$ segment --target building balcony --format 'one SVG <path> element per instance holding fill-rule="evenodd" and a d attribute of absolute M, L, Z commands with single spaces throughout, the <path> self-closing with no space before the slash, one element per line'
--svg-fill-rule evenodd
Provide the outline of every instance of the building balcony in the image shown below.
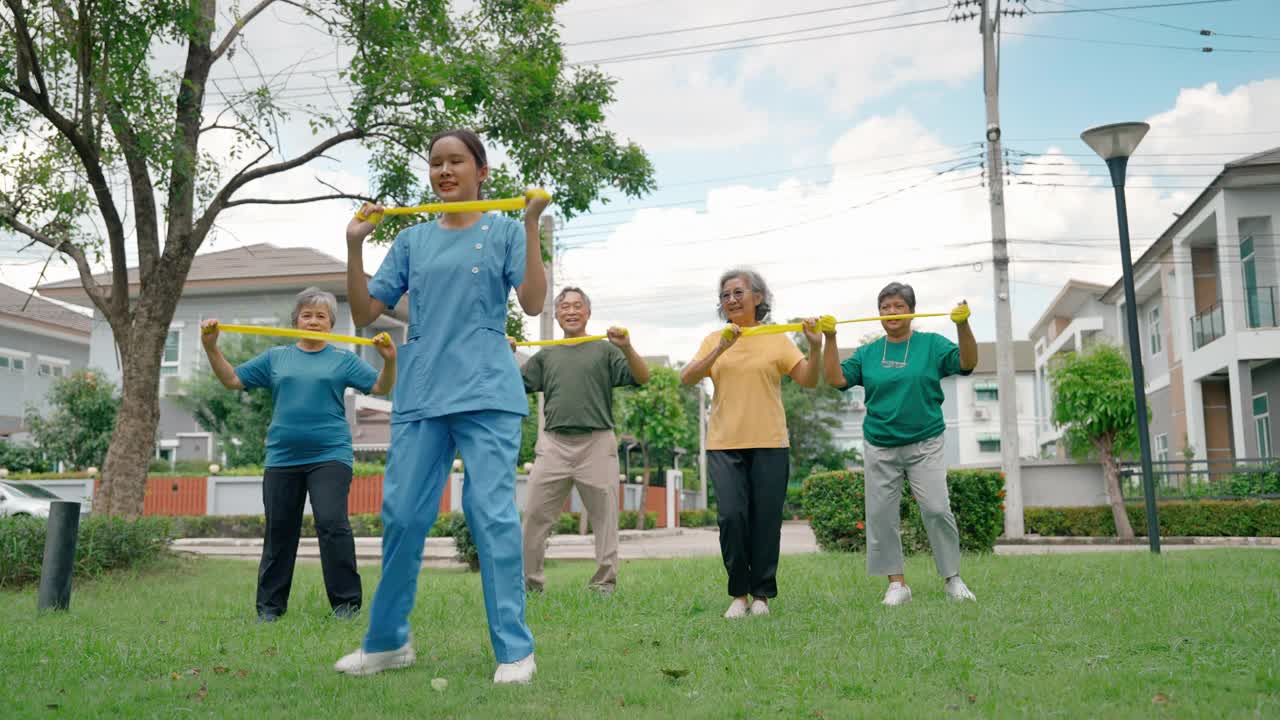
<path fill-rule="evenodd" d="M 1219 302 L 1191 318 L 1191 334 L 1193 349 L 1197 350 L 1224 336 L 1225 332 L 1225 325 L 1222 304 Z"/>
<path fill-rule="evenodd" d="M 1246 321 L 1249 329 L 1268 328 L 1277 327 L 1277 288 L 1272 287 L 1245 288 L 1245 299 Z"/>

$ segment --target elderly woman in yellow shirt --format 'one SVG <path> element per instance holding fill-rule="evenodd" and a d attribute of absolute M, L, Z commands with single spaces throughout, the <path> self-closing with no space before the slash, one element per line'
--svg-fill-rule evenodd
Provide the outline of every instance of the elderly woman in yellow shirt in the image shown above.
<path fill-rule="evenodd" d="M 790 470 L 789 441 L 780 383 L 784 375 L 807 388 L 815 387 L 819 378 L 823 337 L 813 317 L 802 323 L 810 347 L 807 358 L 786 334 L 743 335 L 743 331 L 767 321 L 774 298 L 763 278 L 753 270 L 738 268 L 724 272 L 719 281 L 719 317 L 731 323 L 727 331 L 715 331 L 704 340 L 694 360 L 681 371 L 681 382 L 691 386 L 710 376 L 714 389 L 706 446 L 709 475 L 716 492 L 722 556 L 728 576 L 728 593 L 734 598 L 724 616 L 731 619 L 769 614 L 769 599 L 778 596 L 776 577 L 783 509 Z"/>

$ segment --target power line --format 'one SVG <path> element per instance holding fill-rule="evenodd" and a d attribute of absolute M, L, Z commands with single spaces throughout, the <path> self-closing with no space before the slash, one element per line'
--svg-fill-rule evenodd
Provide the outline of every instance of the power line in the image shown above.
<path fill-rule="evenodd" d="M 1280 50 L 1231 48 L 1217 48 L 1209 46 L 1179 46 L 1127 41 L 1109 40 L 1054 35 L 1039 33 L 1031 33 L 1007 31 L 1006 34 L 1013 36 L 1085 43 L 1115 46 L 1120 46 L 1202 53 L 1265 54 L 1280 54 Z"/>
<path fill-rule="evenodd" d="M 828 8 L 790 13 L 764 17 L 671 29 L 564 43 L 563 47 L 570 47 L 624 41 L 651 37 L 666 36 L 693 32 L 789 19 L 808 16 L 833 13 L 841 11 L 891 3 L 899 0 L 871 0 L 869 1 Z M 794 32 L 803 32 L 801 29 Z M 835 26 L 824 26 L 827 28 Z"/>
<path fill-rule="evenodd" d="M 1130 22 L 1166 28 L 1182 32 L 1188 32 L 1203 36 L 1213 36 L 1243 39 L 1251 39 L 1273 41 L 1280 41 L 1280 37 L 1263 36 L 1247 34 L 1220 32 L 1209 29 L 1192 27 L 1118 14 L 1110 12 L 1106 9 L 1097 9 L 1083 8 L 1058 0 L 1041 0 L 1059 6 L 1074 9 L 1081 12 L 1093 12 L 1110 17 Z M 1032 14 L 1053 14 L 1058 11 L 1038 11 L 1032 10 Z"/>
<path fill-rule="evenodd" d="M 1145 9 L 1157 9 L 1190 6 L 1217 4 L 1237 1 L 1235 0 L 1185 0 L 1178 2 L 1152 3 L 1137 5 L 1104 7 L 1096 8 L 1080 8 L 1068 6 L 1069 9 L 1057 10 L 1031 10 L 1035 14 L 1070 14 L 1095 12 L 1100 13 L 1106 13 L 1111 11 Z M 1053 4 L 1066 5 L 1065 3 L 1058 3 Z"/>
<path fill-rule="evenodd" d="M 717 45 L 742 41 L 733 40 L 659 51 L 629 55 L 602 58 L 591 60 L 569 63 L 570 67 L 630 62 L 655 59 L 660 59 L 747 49 L 869 34 L 888 31 L 907 29 L 946 23 L 951 21 L 945 18 L 933 20 L 815 36 L 777 40 L 765 42 L 704 49 L 708 45 Z M 940 6 L 931 10 L 944 9 L 948 6 Z M 912 11 L 916 13 L 925 11 Z"/>

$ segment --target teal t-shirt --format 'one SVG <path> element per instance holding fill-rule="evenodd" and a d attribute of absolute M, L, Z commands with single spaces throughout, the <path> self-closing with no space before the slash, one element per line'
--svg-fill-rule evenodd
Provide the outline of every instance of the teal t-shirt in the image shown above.
<path fill-rule="evenodd" d="M 863 427 L 864 437 L 868 443 L 880 447 L 899 447 L 934 438 L 946 429 L 941 405 L 945 399 L 940 380 L 951 375 L 967 375 L 971 372 L 961 369 L 958 346 L 948 339 L 935 333 L 914 331 L 907 342 L 890 343 L 883 337 L 859 348 L 841 364 L 847 389 L 857 385 L 864 386 L 867 412 Z"/>
<path fill-rule="evenodd" d="M 349 386 L 367 395 L 377 380 L 378 372 L 353 353 L 327 345 L 319 351 L 308 352 L 292 344 L 272 348 L 236 368 L 236 373 L 246 389 L 269 388 L 272 394 L 272 419 L 267 436 L 265 466 L 270 467 L 292 466 L 332 461 L 353 465 L 352 440 L 343 402 L 345 390 Z"/>

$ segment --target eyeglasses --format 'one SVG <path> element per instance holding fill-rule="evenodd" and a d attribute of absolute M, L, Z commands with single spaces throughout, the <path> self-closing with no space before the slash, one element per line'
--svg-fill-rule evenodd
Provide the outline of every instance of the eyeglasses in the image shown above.
<path fill-rule="evenodd" d="M 719 297 L 721 304 L 727 304 L 731 299 L 734 300 L 741 301 L 746 296 L 747 292 L 741 288 L 737 288 L 731 291 L 722 292 Z"/>

